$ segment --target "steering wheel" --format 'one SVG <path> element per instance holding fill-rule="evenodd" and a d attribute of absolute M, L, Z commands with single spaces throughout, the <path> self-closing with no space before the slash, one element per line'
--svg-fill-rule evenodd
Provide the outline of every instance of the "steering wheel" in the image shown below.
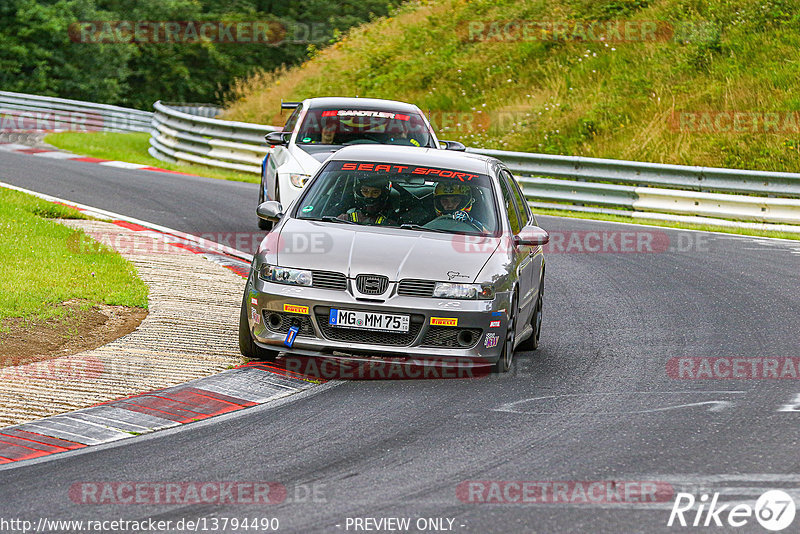
<path fill-rule="evenodd" d="M 359 138 L 361 139 L 356 139 L 342 143 L 343 146 L 359 144 L 381 144 L 381 142 L 380 141 L 369 138 Z"/>
<path fill-rule="evenodd" d="M 423 225 L 425 228 L 446 230 L 449 231 L 477 231 L 483 233 L 484 229 L 477 224 L 473 219 L 467 220 L 458 219 L 454 218 L 452 214 L 444 214 Z"/>

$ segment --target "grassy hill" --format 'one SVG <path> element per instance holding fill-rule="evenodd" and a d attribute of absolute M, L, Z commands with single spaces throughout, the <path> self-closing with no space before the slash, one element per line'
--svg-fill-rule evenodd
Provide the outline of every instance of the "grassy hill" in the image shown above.
<path fill-rule="evenodd" d="M 228 102 L 226 118 L 277 125 L 281 120 L 279 101 L 331 95 L 389 98 L 414 102 L 433 117 L 442 138 L 460 140 L 469 146 L 673 163 L 800 172 L 800 2 L 793 0 L 532 0 L 528 1 L 462 0 L 439 0 L 407 2 L 389 16 L 356 28 L 300 66 L 238 80 Z M 625 28 L 626 20 L 634 30 L 617 38 L 609 27 Z M 594 38 L 581 38 L 594 20 Z M 521 24 L 534 29 L 523 36 Z M 519 20 L 519 30 L 505 24 Z"/>

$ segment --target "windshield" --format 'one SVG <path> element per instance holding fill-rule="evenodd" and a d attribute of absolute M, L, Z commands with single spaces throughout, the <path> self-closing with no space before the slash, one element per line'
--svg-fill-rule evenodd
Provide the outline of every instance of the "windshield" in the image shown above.
<path fill-rule="evenodd" d="M 373 163 L 342 161 L 330 161 L 312 183 L 298 205 L 296 218 L 308 220 L 324 220 L 346 224 L 399 227 L 411 230 L 482 235 L 496 235 L 498 228 L 497 210 L 490 179 L 487 175 L 470 173 L 448 169 L 396 164 L 388 162 Z"/>
<path fill-rule="evenodd" d="M 420 114 L 405 114 L 382 111 L 350 109 L 342 110 L 310 109 L 302 122 L 297 138 L 297 145 L 308 144 L 343 145 L 370 143 L 413 146 L 434 147 L 427 126 Z"/>

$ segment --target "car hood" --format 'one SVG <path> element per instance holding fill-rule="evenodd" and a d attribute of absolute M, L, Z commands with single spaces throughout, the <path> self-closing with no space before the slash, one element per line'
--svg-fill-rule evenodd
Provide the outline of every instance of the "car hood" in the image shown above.
<path fill-rule="evenodd" d="M 289 152 L 300 167 L 303 173 L 313 176 L 321 166 L 322 163 L 334 152 L 330 150 L 324 151 L 317 151 L 310 153 L 295 145 L 290 147 Z M 297 172 L 293 170 L 290 172 Z"/>
<path fill-rule="evenodd" d="M 302 220 L 291 218 L 282 225 L 277 245 L 277 262 L 279 266 L 340 272 L 352 278 L 360 274 L 375 274 L 387 276 L 392 282 L 408 278 L 460 282 L 474 282 L 483 267 L 499 244 L 500 238 L 474 238 L 457 235 L 381 227 L 362 227 L 345 224 Z M 479 246 L 474 245 L 474 239 L 483 239 Z"/>
<path fill-rule="evenodd" d="M 343 147 L 340 145 L 298 145 L 297 148 L 301 151 L 310 156 L 318 162 L 322 163 L 331 155 Z"/>

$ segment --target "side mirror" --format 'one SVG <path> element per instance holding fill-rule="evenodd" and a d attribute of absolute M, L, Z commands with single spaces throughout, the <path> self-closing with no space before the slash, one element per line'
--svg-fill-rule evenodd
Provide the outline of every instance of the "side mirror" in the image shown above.
<path fill-rule="evenodd" d="M 290 132 L 271 132 L 265 135 L 266 144 L 275 145 L 284 145 L 288 143 L 290 135 Z"/>
<path fill-rule="evenodd" d="M 444 150 L 460 151 L 462 152 L 466 150 L 466 146 L 460 142 L 454 141 L 440 141 L 440 145 Z"/>
<path fill-rule="evenodd" d="M 283 208 L 280 202 L 276 201 L 268 201 L 258 205 L 256 212 L 259 218 L 273 222 L 277 222 L 283 215 Z"/>
<path fill-rule="evenodd" d="M 515 246 L 535 246 L 544 245 L 549 242 L 549 235 L 547 231 L 537 226 L 530 225 L 525 227 L 513 238 Z"/>

